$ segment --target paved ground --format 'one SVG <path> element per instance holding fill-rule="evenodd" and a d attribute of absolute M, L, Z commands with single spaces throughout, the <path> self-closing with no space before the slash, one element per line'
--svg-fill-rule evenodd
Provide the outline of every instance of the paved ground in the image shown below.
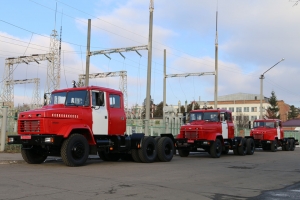
<path fill-rule="evenodd" d="M 235 200 L 242 199 L 273 199 L 300 199 L 300 147 L 292 152 L 280 151 L 274 152 L 266 152 L 258 149 L 253 156 L 236 156 L 231 153 L 218 159 L 213 159 L 206 153 L 198 153 L 185 158 L 175 156 L 171 162 L 165 163 L 159 162 L 147 164 L 121 161 L 117 162 L 105 162 L 94 156 L 90 158 L 85 166 L 72 168 L 64 165 L 60 158 L 50 157 L 45 163 L 38 165 L 30 165 L 24 162 L 20 154 L 12 153 L 0 153 L 0 199 L 87 199 L 205 199 L 231 199 Z"/>

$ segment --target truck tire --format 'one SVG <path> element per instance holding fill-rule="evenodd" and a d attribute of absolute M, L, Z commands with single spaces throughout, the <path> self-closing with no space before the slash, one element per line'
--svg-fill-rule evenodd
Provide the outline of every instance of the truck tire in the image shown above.
<path fill-rule="evenodd" d="M 233 154 L 235 155 L 239 155 L 237 147 L 234 149 L 233 150 Z"/>
<path fill-rule="evenodd" d="M 222 152 L 222 154 L 227 155 L 229 151 L 229 147 L 225 147 L 225 148 Z"/>
<path fill-rule="evenodd" d="M 291 144 L 290 145 L 290 151 L 294 151 L 295 149 L 295 143 L 294 139 L 290 139 Z"/>
<path fill-rule="evenodd" d="M 100 158 L 101 159 L 104 161 L 109 161 L 104 151 L 98 151 L 98 155 Z"/>
<path fill-rule="evenodd" d="M 140 149 L 138 150 L 138 154 L 142 162 L 146 163 L 150 163 L 155 161 L 157 154 L 157 145 L 155 139 L 152 137 L 147 137 L 147 136 L 142 139 L 142 144 Z"/>
<path fill-rule="evenodd" d="M 70 135 L 69 138 L 64 141 L 61 148 L 61 156 L 64 163 L 68 166 L 74 167 L 76 166 L 80 166 L 84 164 L 88 158 L 89 152 L 89 147 L 88 143 L 86 139 L 83 135 L 75 133 L 75 134 Z"/>
<path fill-rule="evenodd" d="M 158 137 L 156 137 L 154 138 L 156 142 L 157 145 L 158 143 L 161 138 L 160 136 Z M 157 162 L 161 161 L 160 160 L 158 156 L 158 153 L 155 160 Z"/>
<path fill-rule="evenodd" d="M 290 151 L 291 147 L 291 143 L 290 139 L 287 139 L 287 143 L 285 145 L 285 149 L 286 151 Z"/>
<path fill-rule="evenodd" d="M 43 151 L 42 147 L 38 146 L 34 146 L 30 149 L 23 149 L 24 146 L 22 144 L 21 154 L 24 160 L 29 164 L 40 164 L 44 162 L 46 160 L 47 156 Z"/>
<path fill-rule="evenodd" d="M 179 149 L 178 152 L 180 157 L 188 157 L 190 152 L 189 151 L 188 149 Z"/>
<path fill-rule="evenodd" d="M 219 158 L 221 156 L 222 152 L 222 144 L 220 140 L 218 139 L 216 139 L 213 143 L 210 148 L 210 155 L 214 158 Z"/>
<path fill-rule="evenodd" d="M 141 163 L 142 162 L 140 158 L 139 157 L 138 149 L 132 149 L 131 152 L 132 159 L 136 162 Z"/>
<path fill-rule="evenodd" d="M 254 141 L 252 138 L 248 138 L 246 142 L 247 150 L 247 155 L 253 155 L 255 150 L 255 146 Z"/>
<path fill-rule="evenodd" d="M 276 140 L 272 142 L 270 146 L 270 150 L 273 152 L 276 152 L 277 150 L 277 141 Z"/>
<path fill-rule="evenodd" d="M 242 138 L 241 143 L 240 147 L 239 145 L 238 148 L 238 154 L 242 156 L 246 155 L 247 153 L 246 139 L 244 138 Z"/>
<path fill-rule="evenodd" d="M 172 140 L 168 137 L 163 137 L 158 141 L 157 148 L 158 148 L 157 157 L 158 157 L 160 161 L 164 162 L 168 162 L 172 160 L 174 152 L 174 145 Z"/>

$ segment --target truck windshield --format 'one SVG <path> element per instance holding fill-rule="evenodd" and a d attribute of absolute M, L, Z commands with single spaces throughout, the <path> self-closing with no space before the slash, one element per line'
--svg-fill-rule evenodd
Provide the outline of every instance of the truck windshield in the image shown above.
<path fill-rule="evenodd" d="M 189 121 L 191 122 L 196 120 L 200 120 L 215 121 L 219 121 L 218 116 L 218 112 L 193 112 L 195 113 L 190 113 L 190 119 Z"/>
<path fill-rule="evenodd" d="M 89 96 L 87 91 L 86 90 L 83 90 L 79 91 L 75 91 L 56 93 L 52 93 L 51 96 L 50 101 L 50 105 L 57 104 L 64 104 L 67 106 L 89 106 Z"/>
<path fill-rule="evenodd" d="M 258 121 L 253 123 L 253 128 L 263 127 L 274 128 L 275 127 L 275 123 L 273 122 L 266 122 L 262 121 Z"/>

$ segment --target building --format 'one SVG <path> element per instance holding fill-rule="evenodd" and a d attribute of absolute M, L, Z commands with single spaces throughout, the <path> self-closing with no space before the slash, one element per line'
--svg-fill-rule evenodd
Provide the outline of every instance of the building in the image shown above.
<path fill-rule="evenodd" d="M 220 108 L 224 109 L 231 110 L 233 114 L 233 119 L 237 121 L 239 118 L 243 117 L 245 121 L 253 121 L 260 118 L 260 95 L 258 94 L 236 93 L 234 94 L 220 96 L 219 95 L 217 104 L 218 108 Z M 282 122 L 287 121 L 288 117 L 288 112 L 290 108 L 288 104 L 284 103 L 284 101 L 282 100 L 278 100 L 278 106 L 280 110 L 279 112 L 281 120 L 284 121 Z M 265 115 L 266 111 L 266 110 L 270 105 L 268 102 L 268 98 L 264 97 L 263 102 L 262 100 L 263 115 Z M 200 104 L 201 109 L 205 105 L 209 107 L 211 106 L 214 107 L 214 101 L 209 101 L 205 102 L 201 101 Z"/>

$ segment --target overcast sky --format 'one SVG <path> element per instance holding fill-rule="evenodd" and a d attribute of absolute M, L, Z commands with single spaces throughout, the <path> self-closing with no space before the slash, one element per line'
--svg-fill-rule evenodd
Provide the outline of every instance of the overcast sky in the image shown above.
<path fill-rule="evenodd" d="M 265 74 L 263 93 L 265 97 L 270 97 L 273 89 L 278 100 L 283 100 L 288 104 L 300 107 L 300 92 L 299 88 L 300 62 L 300 5 L 294 5 L 296 1 L 282 0 L 175 0 L 155 0 L 154 5 L 152 75 L 151 90 L 151 95 L 157 105 L 163 100 L 163 51 L 167 50 L 167 74 L 195 73 L 200 72 L 213 72 L 215 68 L 216 11 L 218 10 L 219 81 L 218 92 L 219 96 L 242 92 L 243 93 L 260 94 L 260 75 L 283 58 L 286 59 Z M 2 0 L 0 10 L 0 82 L 2 86 L 4 77 L 5 58 L 26 55 L 47 53 L 49 51 L 50 35 L 54 28 L 59 32 L 62 25 L 61 88 L 71 87 L 71 80 L 78 80 L 78 74 L 85 73 L 87 34 L 87 19 L 92 19 L 91 51 L 98 50 L 144 45 L 148 44 L 149 26 L 149 0 L 90 0 L 86 1 L 74 0 Z M 119 71 L 126 70 L 128 74 L 127 85 L 129 107 L 137 103 L 141 105 L 146 95 L 147 50 L 139 51 L 142 57 L 135 52 L 124 52 L 125 60 L 120 54 L 110 54 L 111 60 L 103 55 L 92 56 L 90 73 Z M 199 77 L 175 78 L 167 78 L 167 104 L 174 104 L 195 100 L 210 101 L 214 99 L 214 76 L 201 76 Z M 46 73 L 47 62 L 33 63 L 14 66 L 14 80 L 37 78 L 41 79 L 40 94 L 44 93 L 46 81 Z M 30 103 L 32 96 L 32 83 L 14 86 L 15 104 Z M 90 84 L 119 89 L 119 78 L 106 78 L 104 79 L 91 79 Z M 56 4 L 57 11 L 55 16 Z"/>

